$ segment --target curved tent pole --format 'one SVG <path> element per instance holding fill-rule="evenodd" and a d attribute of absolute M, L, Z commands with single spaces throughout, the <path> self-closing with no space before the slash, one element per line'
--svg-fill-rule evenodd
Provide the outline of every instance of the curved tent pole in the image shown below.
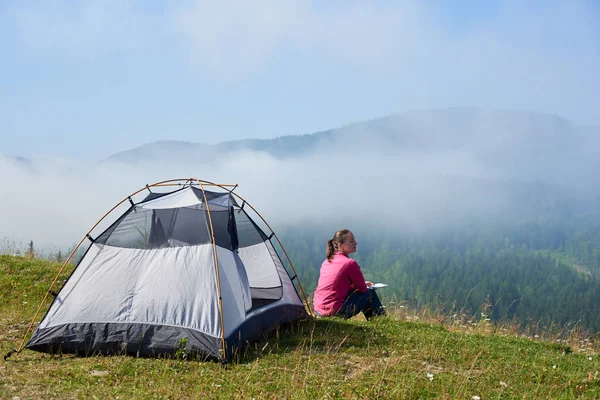
<path fill-rule="evenodd" d="M 223 354 L 222 359 L 227 360 L 227 354 L 226 352 L 227 348 L 224 334 L 225 330 L 222 301 L 220 278 L 219 265 L 217 253 L 217 249 L 212 220 L 209 204 L 205 193 L 203 184 L 196 178 L 192 178 L 198 182 L 202 191 L 203 196 L 206 207 L 210 227 L 211 239 L 212 240 L 216 274 L 219 305 L 219 315 L 221 324 L 222 352 Z"/>
<path fill-rule="evenodd" d="M 241 196 L 236 193 L 233 193 L 234 188 L 230 190 L 222 185 L 207 181 L 202 181 L 212 185 L 217 186 L 223 189 L 229 191 L 233 195 L 240 199 L 246 204 L 258 215 L 268 228 L 274 236 L 285 255 L 295 276 L 297 277 L 297 273 L 290 258 L 278 237 L 263 216 L 249 203 Z M 313 313 L 308 304 L 307 298 L 301 283 L 298 278 L 298 284 L 305 304 L 309 314 L 314 317 Z"/>
<path fill-rule="evenodd" d="M 222 327 L 223 349 L 225 356 L 226 347 L 224 337 L 224 328 L 222 310 L 222 304 L 218 266 L 218 259 L 216 253 L 216 243 L 214 237 L 214 231 L 207 201 L 203 186 L 217 186 L 229 192 L 247 204 L 261 219 L 266 225 L 276 239 L 283 251 L 295 275 L 297 276 L 295 269 L 286 251 L 278 237 L 267 222 L 257 210 L 242 197 L 232 191 L 239 185 L 235 184 L 219 184 L 195 178 L 180 178 L 161 181 L 145 186 L 129 195 L 119 202 L 101 217 L 83 237 L 76 246 L 62 265 L 41 302 L 34 316 L 31 321 L 18 349 L 14 349 L 8 352 L 4 357 L 5 360 L 14 353 L 20 353 L 23 349 L 28 336 L 40 312 L 59 277 L 86 238 L 89 238 L 92 231 L 110 214 L 118 207 L 126 201 L 137 194 L 152 187 L 159 186 L 181 186 L 181 183 L 174 183 L 183 181 L 188 182 L 197 182 L 201 187 L 208 213 L 215 256 L 219 295 L 220 307 L 220 315 Z M 307 299 L 299 278 L 298 283 L 305 303 L 308 309 L 309 315 L 314 316 L 308 305 Z M 226 187 L 234 187 L 230 190 Z"/>
<path fill-rule="evenodd" d="M 218 184 L 208 181 L 201 181 L 207 184 L 217 186 L 223 189 L 228 191 L 248 205 L 261 219 L 265 224 L 274 236 L 285 255 L 295 276 L 297 277 L 297 273 L 290 258 L 278 237 L 263 216 L 249 203 L 241 196 L 236 193 L 233 193 L 233 191 L 238 185 L 236 184 L 233 189 L 228 189 L 224 186 L 234 186 L 232 185 L 224 185 Z M 298 278 L 298 284 L 305 304 L 309 314 L 313 317 L 315 316 L 312 311 L 308 305 L 308 301 L 304 291 L 301 283 Z"/>
<path fill-rule="evenodd" d="M 118 207 L 133 196 L 143 191 L 155 186 L 179 186 L 172 182 L 189 181 L 195 180 L 201 182 L 194 178 L 181 178 L 179 179 L 174 179 L 157 182 L 151 185 L 147 185 L 126 197 L 118 203 L 100 218 L 84 236 L 70 254 L 61 267 L 42 300 L 32 320 L 29 325 L 27 330 L 18 349 L 11 350 L 4 356 L 5 360 L 14 353 L 20 353 L 23 349 L 28 336 L 40 312 L 59 277 L 86 238 L 90 237 L 91 232 L 111 213 Z M 221 187 L 228 186 L 236 186 L 234 185 L 217 185 L 208 181 L 207 184 Z"/>
<path fill-rule="evenodd" d="M 130 199 L 131 197 L 148 188 L 148 184 L 145 187 L 131 194 L 118 203 L 100 218 L 84 236 L 79 242 L 69 256 L 65 261 L 58 272 L 41 302 L 27 330 L 19 347 L 15 352 L 20 353 L 24 347 L 27 337 L 41 310 L 54 286 L 58 280 L 59 277 L 72 258 L 86 238 L 90 237 L 90 233 L 94 230 L 101 221 L 119 206 Z"/>
<path fill-rule="evenodd" d="M 266 225 L 273 235 L 277 241 L 284 253 L 296 278 L 297 278 L 297 273 L 290 258 L 287 253 L 280 240 L 267 222 L 257 210 L 253 206 L 240 196 L 235 193 L 232 193 L 249 206 L 261 219 Z M 314 317 L 313 313 L 308 304 L 308 301 L 301 283 L 299 278 L 297 279 L 303 299 L 309 314 L 312 317 Z"/>

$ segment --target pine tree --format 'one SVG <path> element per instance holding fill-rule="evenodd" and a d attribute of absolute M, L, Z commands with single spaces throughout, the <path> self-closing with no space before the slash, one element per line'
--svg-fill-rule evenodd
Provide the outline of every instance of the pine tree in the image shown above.
<path fill-rule="evenodd" d="M 31 240 L 28 246 L 27 253 L 26 251 L 26 256 L 30 258 L 35 258 L 35 253 L 33 241 Z"/>

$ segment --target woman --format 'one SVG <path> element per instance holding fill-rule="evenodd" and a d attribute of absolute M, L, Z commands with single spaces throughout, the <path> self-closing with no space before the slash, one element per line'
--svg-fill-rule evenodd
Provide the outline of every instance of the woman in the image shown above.
<path fill-rule="evenodd" d="M 314 308 L 317 315 L 322 316 L 340 316 L 346 318 L 350 318 L 360 312 L 364 314 L 367 320 L 376 315 L 385 315 L 385 311 L 374 289 L 369 289 L 372 283 L 365 280 L 358 263 L 347 255 L 356 252 L 357 243 L 352 232 L 345 229 L 336 232 L 333 238 L 326 243 L 326 258 L 321 267 L 318 285 L 314 295 Z"/>

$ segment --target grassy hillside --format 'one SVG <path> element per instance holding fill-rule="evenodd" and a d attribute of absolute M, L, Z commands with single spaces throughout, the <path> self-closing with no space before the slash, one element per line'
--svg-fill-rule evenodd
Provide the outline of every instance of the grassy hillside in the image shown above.
<path fill-rule="evenodd" d="M 178 359 L 143 359 L 121 356 L 80 358 L 69 356 L 55 357 L 26 350 L 0 363 L 0 398 L 255 398 L 445 398 L 449 399 L 498 398 L 600 398 L 600 363 L 594 338 L 585 338 L 573 330 L 559 337 L 549 332 L 530 337 L 519 332 L 510 324 L 496 325 L 483 321 L 476 324 L 459 316 L 416 315 L 404 308 L 389 305 L 390 316 L 367 322 L 360 318 L 351 320 L 323 319 L 308 321 L 273 332 L 265 339 L 238 355 L 236 362 L 225 369 L 217 363 Z M 0 350 L 3 354 L 19 344 L 27 325 L 59 265 L 52 263 L 0 255 Z"/>

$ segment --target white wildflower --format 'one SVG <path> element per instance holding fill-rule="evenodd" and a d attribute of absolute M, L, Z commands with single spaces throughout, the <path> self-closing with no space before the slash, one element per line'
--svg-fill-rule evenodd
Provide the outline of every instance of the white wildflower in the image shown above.
<path fill-rule="evenodd" d="M 500 381 L 500 385 L 505 388 L 507 388 L 509 385 L 506 383 L 502 381 Z"/>
<path fill-rule="evenodd" d="M 474 395 L 473 397 L 472 395 L 472 400 L 479 400 L 481 399 L 480 396 Z"/>
<path fill-rule="evenodd" d="M 427 373 L 426 375 L 429 380 L 432 381 L 434 377 L 434 375 L 430 373 Z"/>
<path fill-rule="evenodd" d="M 552 368 L 555 369 L 558 367 L 555 365 L 554 364 Z"/>
<path fill-rule="evenodd" d="M 591 362 L 592 358 L 593 357 L 588 357 L 588 361 L 589 359 Z"/>
<path fill-rule="evenodd" d="M 539 335 L 536 334 L 535 336 L 534 334 L 534 338 L 539 338 Z"/>

